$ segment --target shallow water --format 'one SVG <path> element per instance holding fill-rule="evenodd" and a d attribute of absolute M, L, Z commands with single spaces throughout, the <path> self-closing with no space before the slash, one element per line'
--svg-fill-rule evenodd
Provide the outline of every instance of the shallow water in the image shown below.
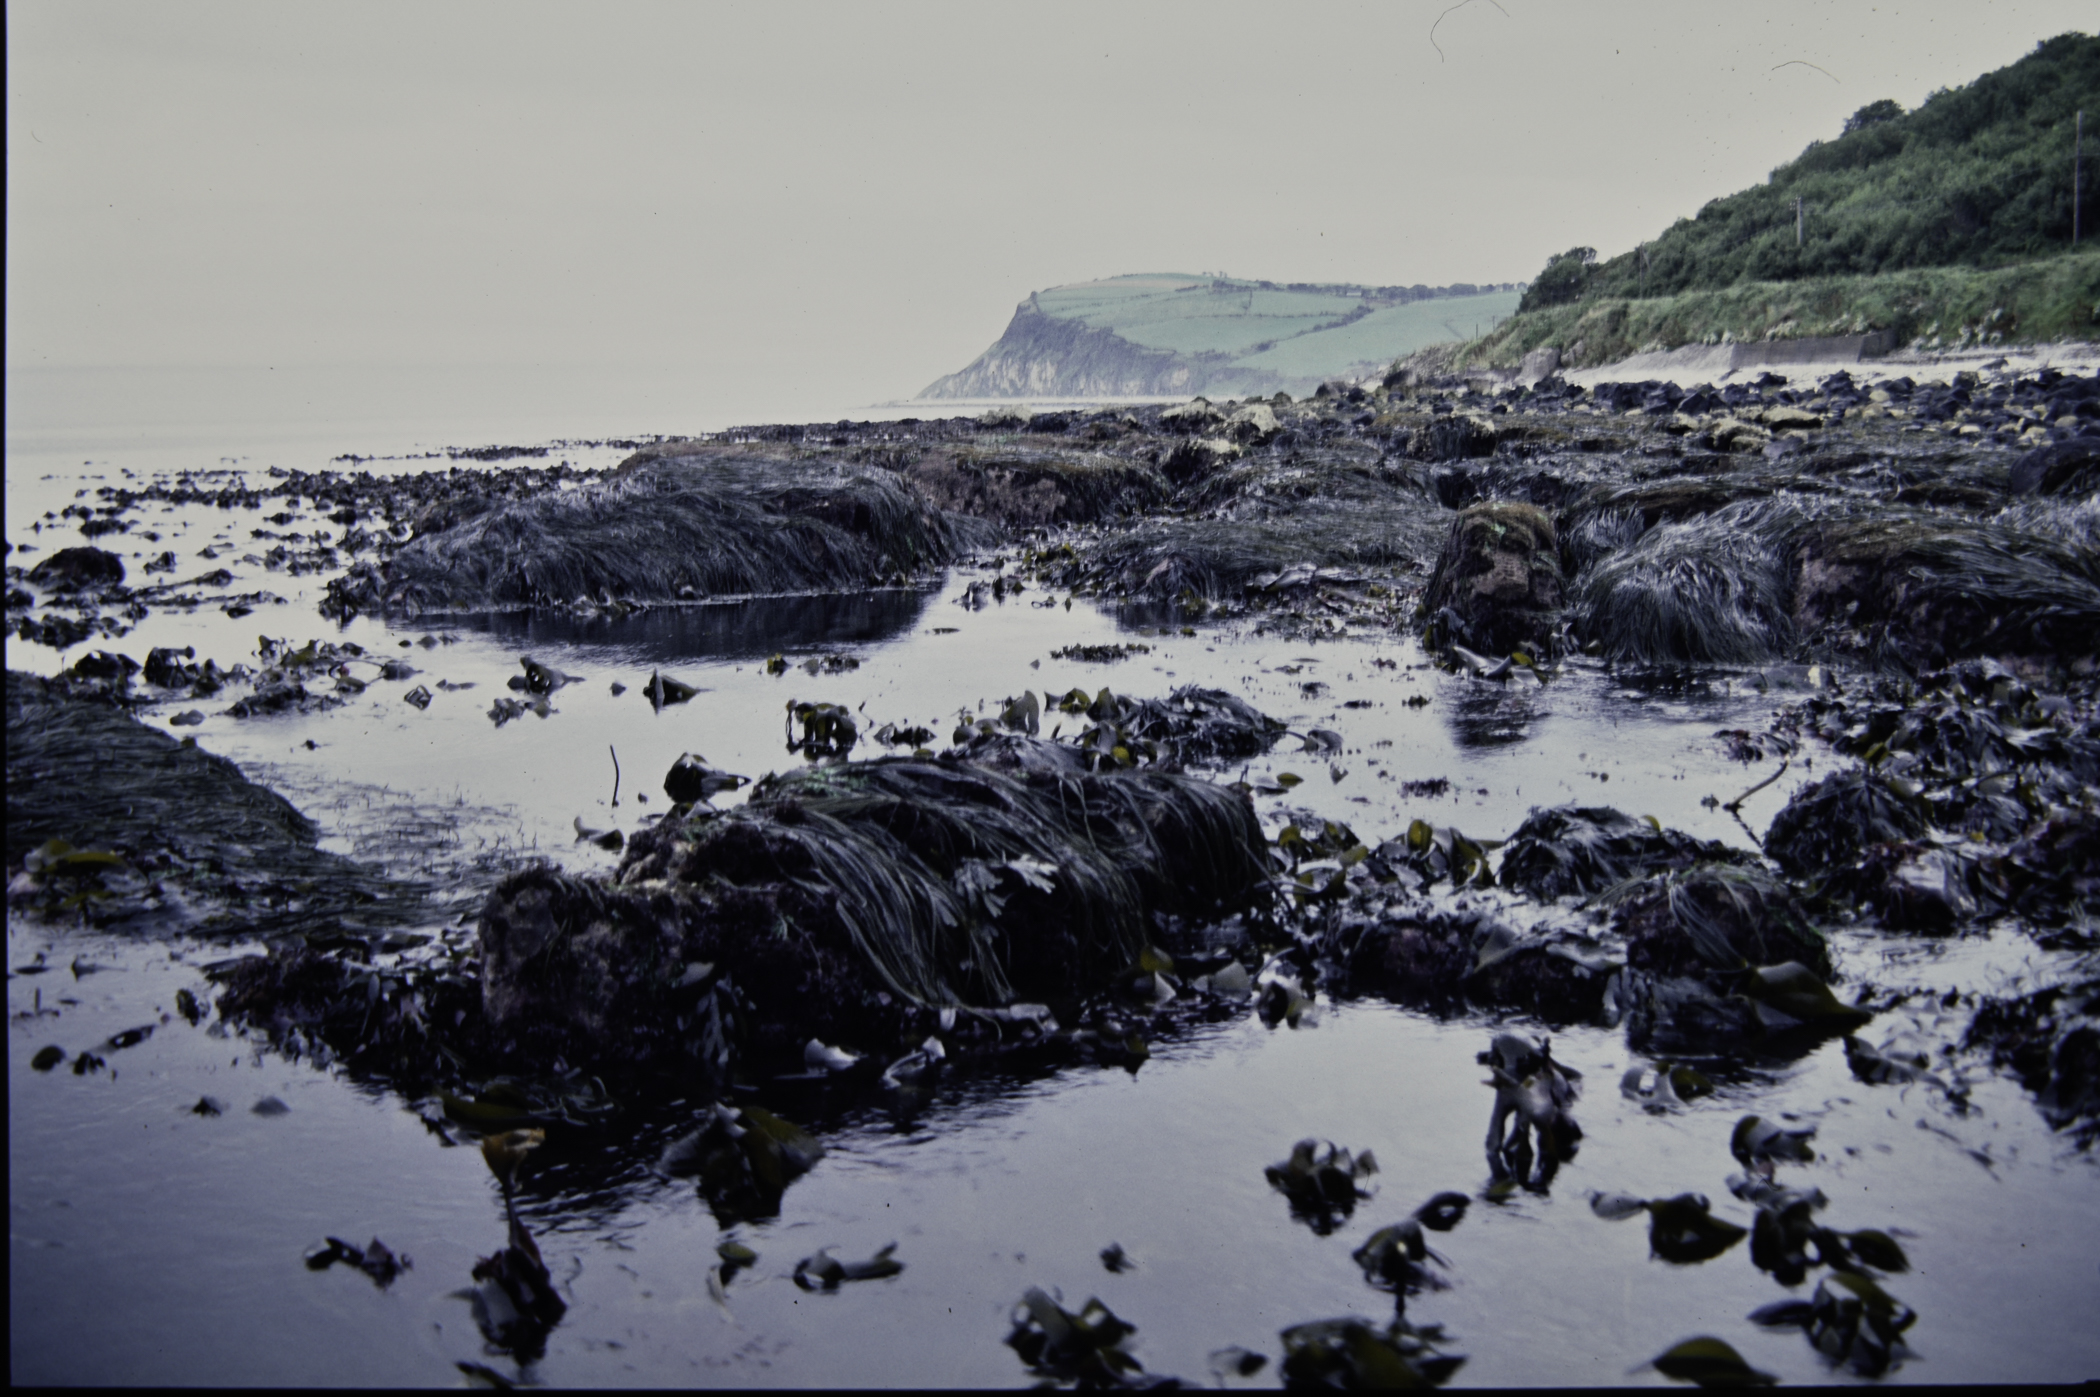
<path fill-rule="evenodd" d="M 553 1384 L 1013 1384 L 1028 1375 L 1000 1340 L 1026 1287 L 1057 1288 L 1072 1309 L 1094 1294 L 1139 1328 L 1135 1349 L 1150 1371 L 1208 1381 L 1208 1352 L 1233 1343 L 1277 1357 L 1277 1330 L 1303 1320 L 1390 1312 L 1348 1253 L 1440 1189 L 1480 1193 L 1491 1095 L 1474 1060 L 1494 1025 L 1324 999 L 1315 1026 L 1268 1030 L 1246 1015 L 1158 1043 L 1140 1072 L 1083 1068 L 946 1079 L 916 1119 L 851 1102 L 801 1102 L 831 1153 L 786 1194 L 779 1218 L 729 1229 L 762 1256 L 716 1303 L 706 1283 L 722 1231 L 695 1190 L 648 1169 L 682 1111 L 637 1112 L 600 1139 L 552 1142 L 526 1183 L 527 1213 L 571 1309 L 528 1375 Z M 1385 632 L 1317 642 L 1110 612 L 1031 589 L 976 610 L 962 600 L 996 559 L 952 570 L 933 588 L 668 609 L 620 622 L 541 616 L 333 626 L 313 609 L 323 581 L 220 560 L 286 600 L 243 618 L 159 611 L 126 636 L 59 653 L 8 638 L 9 667 L 49 673 L 86 650 L 194 644 L 199 658 L 252 662 L 257 636 L 347 639 L 419 669 L 328 712 L 237 721 L 216 701 L 160 704 L 147 722 L 202 708 L 196 739 L 292 797 L 340 848 L 413 870 L 434 823 L 458 866 L 535 854 L 583 868 L 616 861 L 574 837 L 574 823 L 631 828 L 665 806 L 661 777 L 682 751 L 751 776 L 785 768 L 784 707 L 796 698 L 844 702 L 878 725 L 922 721 L 940 735 L 1025 688 L 1158 694 L 1191 681 L 1229 689 L 1293 726 L 1341 733 L 1341 755 L 1316 758 L 1288 737 L 1248 774 L 1298 773 L 1304 783 L 1256 803 L 1271 830 L 1302 811 L 1346 821 L 1374 843 L 1418 816 L 1505 838 L 1535 804 L 1605 803 L 1741 847 L 1749 836 L 1719 805 L 1771 772 L 1730 762 L 1715 730 L 1762 727 L 1779 701 L 1722 676 L 1689 692 L 1642 691 L 1580 664 L 1551 686 L 1491 684 L 1430 669 L 1414 642 Z M 199 966 L 239 948 L 126 943 L 9 916 L 9 966 L 55 966 L 8 979 L 12 1374 L 17 1382 L 426 1384 L 453 1380 L 457 1360 L 517 1370 L 485 1349 L 458 1291 L 503 1237 L 502 1202 L 478 1152 L 449 1146 L 401 1097 L 172 1017 L 176 989 L 207 990 Z M 1585 1073 L 1582 1150 L 1544 1194 L 1481 1202 L 1437 1246 L 1452 1286 L 1410 1300 L 1410 1319 L 1444 1324 L 1468 1361 L 1453 1385 L 1660 1382 L 1634 1366 L 1693 1333 L 1724 1336 L 1757 1367 L 1800 1382 L 1831 1376 L 1797 1331 L 1761 1332 L 1743 1316 L 1785 1293 L 1738 1248 L 1705 1265 L 1677 1267 L 1649 1257 L 1643 1223 L 1594 1217 L 1590 1190 L 1707 1194 L 1719 1214 L 1747 1224 L 1751 1210 L 1727 1195 L 1729 1128 L 1744 1111 L 1816 1124 L 1819 1158 L 1780 1177 L 1828 1193 L 1831 1226 L 1901 1229 L 1915 1269 L 1887 1286 L 1920 1314 L 1898 1382 L 2066 1381 L 2100 1372 L 2100 1335 L 2064 1320 L 2100 1305 L 2095 1167 L 2054 1140 L 2017 1083 L 1979 1075 L 1965 1115 L 1930 1086 L 1871 1087 L 1851 1078 L 1840 1045 L 1726 1080 L 1718 1096 L 1658 1117 L 1615 1090 L 1632 1057 L 1620 1033 L 1578 1028 L 1555 1037 L 1555 1056 Z M 1840 964 L 1879 983 L 2009 992 L 2047 967 L 2016 934 L 1934 944 L 1840 931 Z M 1327 1238 L 1296 1222 L 1260 1172 L 1306 1135 L 1377 1153 L 1379 1194 Z M 27 523 L 71 495 L 56 458 L 9 442 L 8 539 L 53 550 L 78 536 Z M 247 511 L 178 510 L 104 545 L 191 557 L 220 532 L 249 552 Z M 895 1240 L 903 1275 L 807 1295 L 788 1280 L 797 1260 L 827 1246 L 851 1260 Z M 346 1268 L 310 1273 L 300 1255 L 328 1234 L 408 1251 L 415 1267 L 384 1290 Z M 583 679 L 553 694 L 554 715 L 494 725 L 486 713 L 525 654 Z M 30 1068 L 46 1042 L 77 1052 L 147 1022 L 156 1030 L 91 1076 Z M 1743 810 L 1759 832 L 1796 786 L 1828 768 L 1812 748 Z M 1936 1047 L 1961 1026 L 1902 1009 L 1868 1030 L 1875 1041 L 1906 1026 Z M 1055 648 L 1114 640 L 1153 648 L 1113 665 L 1051 659 Z M 641 687 L 659 667 L 703 692 L 653 713 Z M 159 448 L 136 458 L 139 472 L 200 464 Z M 797 662 L 840 652 L 859 667 L 810 675 Z M 322 448 L 300 448 L 262 462 L 318 469 Z M 117 451 L 70 475 L 118 475 L 131 459 Z M 1138 1263 L 1111 1275 L 1097 1255 L 1115 1241 Z M 1402 783 L 1440 777 L 1448 795 L 1408 798 Z M 619 450 L 559 452 L 582 465 L 611 464 Z M 419 712 L 402 693 L 455 682 Z M 217 1118 L 187 1113 L 206 1093 L 226 1103 Z M 292 1109 L 266 1118 L 248 1108 L 272 1094 Z"/>

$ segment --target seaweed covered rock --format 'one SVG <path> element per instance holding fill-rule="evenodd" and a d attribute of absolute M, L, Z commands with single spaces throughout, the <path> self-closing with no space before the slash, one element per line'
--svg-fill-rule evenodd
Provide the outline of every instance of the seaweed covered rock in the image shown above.
<path fill-rule="evenodd" d="M 1184 492 L 1188 513 L 1146 520 L 1130 528 L 1080 542 L 1074 563 L 1044 574 L 1051 583 L 1163 600 L 1226 601 L 1302 566 L 1347 568 L 1377 574 L 1411 573 L 1434 555 L 1445 517 L 1428 490 L 1403 474 L 1385 469 L 1366 443 L 1285 450 L 1279 440 L 1234 469 L 1203 472 Z"/>
<path fill-rule="evenodd" d="M 2054 1129 L 2070 1133 L 2084 1149 L 2100 1138 L 2100 979 L 2088 978 L 2068 985 L 2051 987 L 2010 1000 L 1989 1000 L 1979 1009 L 1964 1039 L 1964 1047 L 1988 1053 L 1995 1066 L 2011 1068 L 2037 1099 L 2038 1108 Z"/>
<path fill-rule="evenodd" d="M 1604 1007 L 1605 989 L 1619 964 L 1596 940 L 1562 929 L 1526 934 L 1484 908 L 1427 904 L 1388 910 L 1376 917 L 1345 922 L 1331 940 L 1357 989 L 1440 1009 L 1469 1005 L 1519 1010 L 1553 1024 L 1596 1019 Z"/>
<path fill-rule="evenodd" d="M 1752 856 L 1712 841 L 1700 840 L 1612 808 L 1568 805 L 1533 811 L 1512 837 L 1503 855 L 1501 882 L 1544 900 L 1572 894 L 1591 895 L 1629 879 L 1688 867 L 1697 862 L 1749 863 Z"/>
<path fill-rule="evenodd" d="M 1106 453 L 1059 451 L 1019 443 L 926 451 L 901 470 L 929 502 L 954 513 L 994 520 L 1009 529 L 1091 523 L 1155 506 L 1165 500 L 1169 487 L 1159 468 Z"/>
<path fill-rule="evenodd" d="M 426 888 L 397 883 L 356 862 L 318 848 L 318 828 L 280 795 L 247 780 L 234 763 L 149 727 L 103 702 L 71 692 L 69 683 L 11 671 L 6 678 L 7 861 L 10 872 L 24 872 L 9 888 L 10 905 L 69 905 L 96 924 L 154 933 L 265 935 L 294 929 L 342 934 L 397 928 L 433 916 Z"/>
<path fill-rule="evenodd" d="M 938 511 L 891 472 L 675 443 L 640 452 L 600 482 L 486 505 L 404 544 L 383 567 L 385 609 L 407 611 L 502 609 L 610 598 L 632 603 L 857 587 L 910 575 L 991 537 L 984 525 Z M 369 605 L 372 579 L 361 575 L 330 599 L 338 610 Z"/>
<path fill-rule="evenodd" d="M 1454 521 L 1420 607 L 1433 624 L 1448 611 L 1453 619 L 1443 624 L 1454 633 L 1443 640 L 1464 640 L 1498 653 L 1525 645 L 1539 648 L 1556 627 L 1562 600 L 1562 580 L 1553 518 L 1536 506 L 1509 501 L 1497 501 L 1468 506 Z"/>
<path fill-rule="evenodd" d="M 1872 1011 L 1842 1003 L 1824 978 L 1800 963 L 1791 961 L 1720 975 L 1701 966 L 1697 974 L 1670 976 L 1629 968 L 1614 992 L 1618 1007 L 1625 1013 L 1629 1044 L 1638 1051 L 1662 1055 L 1753 1050 L 1771 1053 L 1803 1052 L 1831 1036 L 1853 1033 L 1873 1018 Z"/>
<path fill-rule="evenodd" d="M 1613 913 L 1613 925 L 1626 938 L 1628 966 L 1651 974 L 1677 976 L 1736 971 L 1746 966 L 1799 962 L 1825 978 L 1831 971 L 1828 947 L 1790 887 L 1752 864 L 1700 864 L 1652 879 L 1619 902 Z"/>
<path fill-rule="evenodd" d="M 482 918 L 484 998 L 492 1030 L 576 1060 L 638 1054 L 653 1039 L 698 1058 L 699 1015 L 687 1001 L 720 988 L 721 1014 L 743 1013 L 754 1046 L 797 1050 L 813 1032 L 828 1042 L 891 1043 L 914 1006 L 1072 1004 L 1139 962 L 1160 917 L 1210 920 L 1253 905 L 1267 877 L 1264 839 L 1246 798 L 1225 787 L 1157 771 L 999 771 L 971 761 L 888 758 L 810 768 L 761 782 L 744 807 L 671 816 L 633 840 L 611 884 L 539 870 L 513 876 L 491 894 Z"/>
<path fill-rule="evenodd" d="M 1045 693 L 1039 701 L 1032 691 L 1007 701 L 999 714 L 959 726 L 951 756 L 1005 771 L 1077 772 L 1146 766 L 1165 771 L 1258 755 L 1273 746 L 1287 727 L 1229 692 L 1185 684 L 1161 700 L 1118 696 L 1105 686 L 1093 696 L 1078 687 L 1061 696 Z M 1058 713 L 1086 720 L 1090 725 L 1063 741 L 1038 739 L 1042 724 Z"/>
<path fill-rule="evenodd" d="M 1099 765 L 1136 765 L 1140 758 L 1173 770 L 1186 765 L 1246 758 L 1266 752 L 1285 732 L 1286 724 L 1264 714 L 1234 694 L 1195 685 L 1183 685 L 1163 699 L 1140 699 L 1117 696 L 1105 687 L 1091 699 L 1081 690 L 1072 690 L 1057 703 L 1061 712 L 1082 714 L 1094 724 L 1076 738 L 1076 745 Z"/>
<path fill-rule="evenodd" d="M 2065 924 L 2100 896 L 2100 817 L 2080 808 L 2057 808 L 2030 822 L 2026 809 L 2006 797 L 2014 815 L 2003 828 L 1984 829 L 1977 820 L 1982 798 L 1976 789 L 2011 778 L 1996 777 L 1930 794 L 1904 778 L 1864 769 L 1839 774 L 1800 794 L 1805 808 L 1782 811 L 1767 848 L 1799 877 L 1812 878 L 1818 898 L 1872 912 L 1888 930 L 1947 933 L 2003 912 L 2014 912 L 2042 926 Z M 1849 810 L 1868 824 L 1855 835 L 1843 822 Z M 1943 831 L 1949 827 L 1969 830 L 1969 839 L 1951 841 Z"/>
<path fill-rule="evenodd" d="M 1758 499 L 1652 528 L 1581 575 L 1570 617 L 1575 636 L 1611 660 L 1651 664 L 1749 664 L 1785 653 L 1794 641 L 1788 569 L 1782 545 L 1788 512 Z"/>
<path fill-rule="evenodd" d="M 1594 491 L 1564 518 L 1570 566 L 1579 567 L 1570 618 L 1574 635 L 1608 658 L 1646 663 L 1750 664 L 1789 653 L 1802 645 L 1922 670 L 1974 655 L 2055 656 L 2066 659 L 2092 654 L 2100 626 L 2100 565 L 2075 540 L 2077 524 L 2050 515 L 2048 527 L 2024 527 L 2016 511 L 1985 522 L 1945 511 L 1831 497 L 1824 483 L 1783 477 L 1769 480 L 1698 480 Z M 1967 490 L 1979 503 L 2003 498 L 1988 489 L 1942 483 L 1942 491 Z"/>
<path fill-rule="evenodd" d="M 1872 845 L 1919 838 L 1929 828 L 1929 814 L 1916 784 L 1866 767 L 1835 773 L 1797 792 L 1772 822 L 1764 841 L 1765 852 L 1792 878 L 1816 877 L 1855 865 Z"/>
<path fill-rule="evenodd" d="M 2100 906 L 2100 815 L 2090 810 L 2061 809 L 2036 822 L 2022 838 L 2011 845 L 1997 867 L 2008 890 L 2007 902 L 2025 915 L 2043 924 L 2063 924 Z"/>
<path fill-rule="evenodd" d="M 1798 532 L 1794 555 L 1793 622 L 1804 639 L 1925 668 L 1975 654 L 2042 656 L 2066 661 L 2100 652 L 2100 559 L 2050 538 L 1998 523 L 1979 523 L 1936 512 L 1885 508 L 1828 515 Z"/>
<path fill-rule="evenodd" d="M 2100 436 L 2082 435 L 2068 440 L 2038 447 L 2022 456 L 2011 468 L 2009 482 L 2012 493 L 2019 495 L 2065 495 L 2089 493 L 2100 488 Z"/>
<path fill-rule="evenodd" d="M 121 585 L 125 577 L 125 565 L 116 554 L 91 545 L 63 548 L 37 563 L 27 574 L 29 581 L 36 585 L 62 591 L 97 590 Z"/>
<path fill-rule="evenodd" d="M 408 973 L 380 971 L 340 952 L 345 942 L 321 951 L 297 938 L 285 938 L 263 955 L 244 957 L 212 971 L 222 988 L 215 1005 L 227 1021 L 263 1030 L 274 1044 L 296 1055 L 309 1051 L 322 1062 L 331 1054 L 353 1065 L 375 1068 L 399 1081 L 441 1074 L 447 1064 L 445 1042 L 456 1067 L 461 1048 L 470 1048 L 481 1039 L 482 1010 L 473 984 L 467 977 L 419 968 Z"/>

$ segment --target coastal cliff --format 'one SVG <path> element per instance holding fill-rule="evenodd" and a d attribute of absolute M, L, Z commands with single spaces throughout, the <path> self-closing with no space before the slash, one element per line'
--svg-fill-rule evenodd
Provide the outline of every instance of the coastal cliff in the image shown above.
<path fill-rule="evenodd" d="M 1306 391 L 1329 379 L 1360 376 L 1427 344 L 1458 339 L 1491 327 L 1514 310 L 1520 288 L 1510 285 L 1383 286 L 1243 280 L 1215 273 L 1130 275 L 1048 288 L 1023 300 L 999 340 L 967 367 L 926 387 L 921 399 L 1064 397 L 1071 398 L 1263 394 Z"/>
<path fill-rule="evenodd" d="M 1036 295 L 1021 303 L 1000 339 L 963 370 L 941 378 L 920 393 L 921 398 L 1086 397 L 1183 395 L 1217 387 L 1210 377 L 1230 371 L 1229 356 L 1214 353 L 1185 356 L 1173 350 L 1136 345 L 1110 329 L 1093 327 L 1075 319 L 1056 318 L 1043 311 Z M 1241 374 L 1249 391 L 1273 390 L 1264 379 L 1280 380 L 1280 375 Z"/>

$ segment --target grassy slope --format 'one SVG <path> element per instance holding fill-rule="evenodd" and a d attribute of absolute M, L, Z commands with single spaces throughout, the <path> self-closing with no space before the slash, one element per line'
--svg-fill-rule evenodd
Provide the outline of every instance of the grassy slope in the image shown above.
<path fill-rule="evenodd" d="M 1597 298 L 1517 315 L 1490 334 L 1467 343 L 1453 360 L 1454 366 L 1514 367 L 1534 347 L 1557 346 L 1572 367 L 1611 363 L 1634 353 L 1691 344 L 1855 334 L 1871 329 L 1891 329 L 1900 343 L 1924 350 L 1990 344 L 2100 338 L 2100 251 L 1986 270 L 1957 267 L 1921 268 L 1872 276 L 1826 277 L 1784 282 L 1756 282 L 1645 299 Z"/>
<path fill-rule="evenodd" d="M 1433 343 L 1471 336 L 1476 326 L 1492 327 L 1514 313 L 1520 293 L 1511 290 L 1455 299 L 1441 299 L 1383 308 L 1351 325 L 1280 344 L 1267 351 L 1247 356 L 1240 361 L 1250 367 L 1272 369 L 1289 377 L 1332 375 L 1347 366 L 1410 354 Z"/>

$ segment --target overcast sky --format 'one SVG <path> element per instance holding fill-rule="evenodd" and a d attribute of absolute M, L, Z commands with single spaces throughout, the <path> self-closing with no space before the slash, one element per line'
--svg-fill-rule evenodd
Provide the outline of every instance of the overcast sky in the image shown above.
<path fill-rule="evenodd" d="M 1214 271 L 1284 280 L 1432 283 L 1529 279 L 1550 253 L 1583 242 L 1611 255 L 1767 173 L 1878 97 L 1905 104 L 2014 61 L 2045 37 L 2094 24 L 2092 3 L 1576 3 L 1536 0 L 1362 4 L 945 4 L 115 3 L 9 0 L 8 39 L 7 365 L 630 365 L 735 383 L 796 374 L 857 402 L 906 396 L 981 352 L 1029 290 L 1128 271 Z"/>

